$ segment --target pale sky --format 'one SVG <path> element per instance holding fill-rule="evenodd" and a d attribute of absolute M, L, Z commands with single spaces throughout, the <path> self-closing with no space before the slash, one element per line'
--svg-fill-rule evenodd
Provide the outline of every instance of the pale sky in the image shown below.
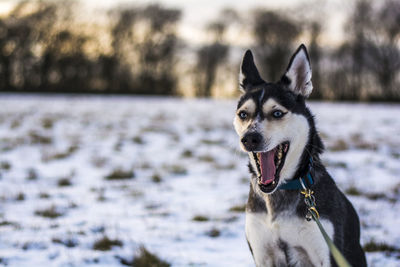
<path fill-rule="evenodd" d="M 173 7 L 181 9 L 183 13 L 183 17 L 179 26 L 179 34 L 186 42 L 197 44 L 207 41 L 204 31 L 204 27 L 207 22 L 217 17 L 219 11 L 225 7 L 231 7 L 240 12 L 247 12 L 259 7 L 263 7 L 283 10 L 289 12 L 296 12 L 293 7 L 302 6 L 306 6 L 300 12 L 305 16 L 318 14 L 322 9 L 321 4 L 325 6 L 325 10 L 327 14 L 321 14 L 321 16 L 326 17 L 325 28 L 321 40 L 321 45 L 334 46 L 338 44 L 342 38 L 342 24 L 345 17 L 345 13 L 354 1 L 336 0 L 321 1 L 315 0 L 224 0 L 160 0 L 158 1 L 150 0 L 81 0 L 83 9 L 102 10 L 125 4 L 130 5 L 137 5 L 155 3 L 159 3 L 167 7 Z M 0 14 L 4 14 L 8 12 L 17 1 L 7 0 L 0 0 Z M 246 41 L 250 38 L 238 38 L 238 32 L 234 32 L 228 35 L 229 41 L 239 45 L 247 45 Z M 91 13 L 84 13 L 86 15 Z"/>

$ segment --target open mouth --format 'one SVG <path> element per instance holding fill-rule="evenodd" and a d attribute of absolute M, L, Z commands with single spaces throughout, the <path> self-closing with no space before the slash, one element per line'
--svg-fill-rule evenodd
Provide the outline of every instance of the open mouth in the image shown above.
<path fill-rule="evenodd" d="M 265 193 L 269 193 L 273 191 L 277 187 L 279 180 L 280 176 L 280 172 L 284 165 L 286 156 L 289 149 L 289 142 L 284 142 L 269 151 L 263 152 L 253 152 L 253 156 L 256 163 L 259 175 L 258 179 L 258 183 L 261 190 Z"/>

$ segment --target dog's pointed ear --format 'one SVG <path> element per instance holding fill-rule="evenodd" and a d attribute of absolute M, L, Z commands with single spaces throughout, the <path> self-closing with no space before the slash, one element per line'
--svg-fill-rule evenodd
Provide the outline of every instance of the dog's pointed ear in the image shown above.
<path fill-rule="evenodd" d="M 282 76 L 281 81 L 285 85 L 296 94 L 300 94 L 307 98 L 311 94 L 313 87 L 311 79 L 312 75 L 311 67 L 307 50 L 304 44 L 301 44 L 292 57 L 289 64 L 285 74 Z"/>
<path fill-rule="evenodd" d="M 239 79 L 239 83 L 241 91 L 245 92 L 251 88 L 252 86 L 260 84 L 264 82 L 260 76 L 258 71 L 255 65 L 253 55 L 251 51 L 247 50 L 243 58 L 240 69 Z"/>

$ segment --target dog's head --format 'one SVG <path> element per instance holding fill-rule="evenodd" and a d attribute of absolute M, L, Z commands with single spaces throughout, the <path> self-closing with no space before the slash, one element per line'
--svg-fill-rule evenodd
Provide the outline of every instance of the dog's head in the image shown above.
<path fill-rule="evenodd" d="M 297 170 L 308 141 L 310 129 L 309 117 L 311 116 L 305 105 L 304 99 L 309 96 L 313 88 L 311 80 L 311 67 L 305 45 L 301 45 L 293 55 L 286 71 L 278 82 L 274 83 L 265 82 L 260 76 L 254 62 L 252 53 L 249 49 L 245 54 L 242 62 L 240 76 L 240 86 L 243 93 L 239 101 L 234 122 L 235 129 L 240 138 L 240 144 L 242 149 L 249 154 L 251 167 L 256 174 L 252 181 L 263 193 L 273 193 L 278 186 L 287 180 L 292 179 Z"/>

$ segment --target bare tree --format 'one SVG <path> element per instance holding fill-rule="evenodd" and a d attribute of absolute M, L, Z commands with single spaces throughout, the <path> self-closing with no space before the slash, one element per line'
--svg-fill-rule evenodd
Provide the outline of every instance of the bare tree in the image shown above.
<path fill-rule="evenodd" d="M 288 59 L 292 53 L 295 46 L 295 41 L 301 32 L 301 27 L 296 22 L 280 13 L 274 11 L 262 10 L 258 10 L 254 12 L 253 29 L 253 33 L 256 45 L 256 54 L 257 54 L 261 64 L 261 69 L 265 77 L 270 81 L 275 81 L 279 79 L 284 70 Z"/>
<path fill-rule="evenodd" d="M 321 70 L 322 66 L 321 63 L 323 55 L 323 52 L 319 44 L 318 39 L 320 37 L 322 25 L 318 21 L 314 21 L 309 24 L 310 31 L 310 35 L 309 54 L 312 66 L 312 79 L 313 87 L 317 88 L 310 97 L 314 99 L 322 99 L 325 87 L 322 83 L 322 75 Z"/>
<path fill-rule="evenodd" d="M 212 95 L 212 89 L 215 85 L 218 69 L 225 64 L 229 56 L 229 46 L 225 40 L 225 34 L 230 24 L 239 19 L 237 13 L 232 9 L 223 9 L 220 14 L 218 19 L 211 22 L 206 26 L 206 29 L 212 37 L 212 43 L 204 45 L 197 50 L 197 62 L 195 68 L 195 72 L 196 96 L 209 97 Z"/>
<path fill-rule="evenodd" d="M 367 66 L 374 76 L 382 90 L 380 98 L 393 100 L 396 99 L 400 99 L 400 95 L 399 84 L 396 80 L 399 74 L 400 66 L 400 51 L 399 47 L 400 33 L 400 3 L 397 1 L 388 0 L 383 2 L 383 5 L 374 13 L 374 32 L 372 33 L 374 37 L 369 43 L 367 59 Z"/>

